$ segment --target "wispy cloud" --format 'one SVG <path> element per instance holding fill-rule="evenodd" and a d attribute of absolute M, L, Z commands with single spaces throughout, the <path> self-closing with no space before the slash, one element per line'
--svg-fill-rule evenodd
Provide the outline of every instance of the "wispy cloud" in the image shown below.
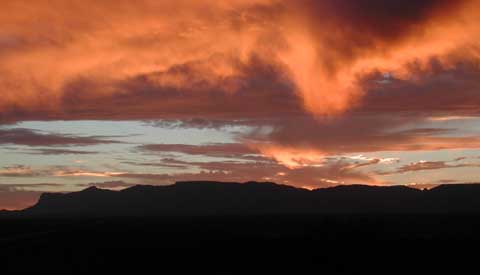
<path fill-rule="evenodd" d="M 459 164 L 452 163 L 451 165 L 449 161 L 417 161 L 419 162 L 414 162 L 404 165 L 393 171 L 378 173 L 384 175 L 402 173 L 413 172 L 425 170 L 434 170 L 452 168 L 475 167 L 480 167 L 480 163 L 457 163 Z M 453 162 L 463 160 L 463 158 L 458 158 L 452 161 Z"/>
<path fill-rule="evenodd" d="M 63 134 L 48 133 L 40 132 L 35 130 L 19 128 L 13 128 L 11 129 L 0 129 L 0 144 L 9 144 L 30 146 L 34 147 L 39 146 L 83 146 L 114 143 L 120 143 L 119 141 L 104 139 L 100 137 L 85 137 Z M 48 149 L 44 152 L 55 152 L 55 150 Z M 56 152 L 61 152 L 57 150 Z"/>

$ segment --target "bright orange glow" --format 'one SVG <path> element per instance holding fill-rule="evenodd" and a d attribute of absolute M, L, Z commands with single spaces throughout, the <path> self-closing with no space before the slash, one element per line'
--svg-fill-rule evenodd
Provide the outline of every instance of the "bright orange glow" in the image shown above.
<path fill-rule="evenodd" d="M 278 146 L 270 145 L 265 146 L 261 146 L 258 148 L 263 155 L 270 157 L 274 159 L 285 166 L 292 169 L 304 166 L 322 166 L 323 159 L 326 155 L 321 153 L 315 150 L 306 150 L 290 148 L 286 148 Z"/>
<path fill-rule="evenodd" d="M 2 61 L 0 66 L 2 95 L 0 102 L 0 112 L 25 111 L 42 113 L 46 116 L 66 117 L 71 110 L 65 106 L 65 93 L 71 83 L 84 78 L 106 83 L 148 74 L 150 81 L 160 87 L 188 89 L 198 81 L 209 83 L 214 87 L 221 85 L 226 92 L 234 90 L 223 79 L 240 74 L 239 65 L 246 62 L 253 56 L 259 56 L 263 61 L 284 67 L 295 83 L 307 110 L 318 115 L 336 114 L 355 107 L 364 92 L 358 82 L 364 76 L 377 71 L 393 73 L 396 77 L 410 78 L 415 76 L 409 65 L 413 63 L 428 68 L 431 58 L 436 58 L 447 67 L 453 55 L 465 55 L 480 56 L 474 50 L 480 40 L 479 1 L 463 1 L 424 8 L 431 11 L 419 13 L 418 18 L 398 18 L 399 23 L 391 22 L 392 30 L 376 30 L 376 24 L 364 25 L 366 33 L 361 34 L 362 28 L 355 30 L 356 19 L 332 1 L 285 1 L 275 0 L 223 1 L 134 1 L 48 1 L 42 0 L 32 2 L 2 1 L 0 44 Z M 99 97 L 106 97 L 124 92 L 113 85 L 105 85 L 85 96 L 93 102 Z M 202 79 L 196 79 L 181 70 L 170 73 L 183 64 L 189 64 L 202 75 Z M 145 107 L 154 110 L 162 107 L 162 102 Z M 363 16 L 360 11 L 355 16 Z"/>

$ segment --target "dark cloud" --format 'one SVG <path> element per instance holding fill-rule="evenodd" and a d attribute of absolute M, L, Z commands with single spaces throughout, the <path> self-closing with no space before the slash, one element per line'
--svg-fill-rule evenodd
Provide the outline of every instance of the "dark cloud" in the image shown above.
<path fill-rule="evenodd" d="M 173 153 L 180 153 L 192 155 L 201 155 L 211 157 L 233 158 L 250 159 L 257 159 L 262 157 L 258 155 L 260 151 L 250 148 L 244 144 L 238 143 L 214 143 L 212 144 L 197 145 L 177 144 L 151 144 L 143 145 L 138 147 L 140 150 L 148 152 Z"/>
<path fill-rule="evenodd" d="M 433 128 L 410 128 L 419 123 L 425 123 L 427 118 L 415 115 L 397 116 L 386 116 L 357 115 L 338 118 L 316 119 L 306 117 L 301 118 L 277 121 L 272 124 L 272 131 L 265 133 L 265 131 L 252 131 L 242 137 L 247 142 L 254 144 L 264 153 L 268 151 L 280 151 L 297 150 L 305 153 L 314 152 L 329 155 L 364 152 L 435 150 L 465 148 L 480 148 L 480 139 L 477 135 L 469 136 L 456 135 L 458 129 Z"/>
<path fill-rule="evenodd" d="M 17 128 L 11 129 L 0 129 L 0 144 L 8 144 L 32 146 L 83 146 L 114 143 L 119 143 L 119 141 L 110 140 L 99 137 L 84 137 L 62 134 L 44 133 L 29 129 Z"/>
<path fill-rule="evenodd" d="M 261 124 L 261 119 L 230 119 L 232 120 L 224 119 L 214 119 L 202 118 L 198 117 L 196 118 L 174 119 L 154 120 L 144 121 L 146 125 L 163 128 L 168 128 L 172 129 L 177 128 L 183 128 L 212 129 L 221 129 L 233 126 L 243 126 L 256 125 Z M 268 121 L 265 121 L 265 124 L 268 124 Z"/>
<path fill-rule="evenodd" d="M 424 1 L 406 0 L 393 0 L 389 1 L 377 0 L 329 0 L 325 1 L 303 0 L 290 2 L 286 1 L 288 7 L 293 7 L 300 12 L 301 21 L 308 31 L 312 32 L 317 41 L 320 61 L 331 71 L 335 71 L 341 66 L 352 63 L 358 58 L 366 55 L 375 56 L 381 56 L 388 49 L 413 36 L 420 36 L 428 28 L 430 23 L 454 18 L 457 14 L 458 9 L 467 1 L 429 0 Z M 325 31 L 330 29 L 336 31 Z"/>
<path fill-rule="evenodd" d="M 304 113 L 301 101 L 297 96 L 294 86 L 286 73 L 279 64 L 273 64 L 265 63 L 260 57 L 253 57 L 246 62 L 234 61 L 237 74 L 230 76 L 220 77 L 211 72 L 209 60 L 176 65 L 165 71 L 159 71 L 120 80 L 109 80 L 81 77 L 66 83 L 63 89 L 61 113 L 49 113 L 47 120 L 58 119 L 76 120 L 81 119 L 111 119 L 115 120 L 136 119 L 189 119 L 195 114 L 201 114 L 205 117 L 223 120 L 268 117 L 284 114 Z M 3 113 L 4 121 L 32 119 L 44 116 L 43 110 L 32 110 L 28 112 L 21 112 L 15 109 Z"/>
<path fill-rule="evenodd" d="M 395 170 L 395 171 L 379 173 L 379 174 L 384 175 L 395 174 L 399 173 L 414 172 L 424 170 L 434 170 L 450 168 L 474 167 L 480 167 L 480 164 L 474 163 L 469 163 L 451 164 L 447 161 L 420 161 L 418 162 L 413 162 L 402 166 Z"/>
<path fill-rule="evenodd" d="M 83 155 L 92 154 L 96 154 L 99 152 L 87 151 L 74 150 L 64 149 L 57 149 L 41 148 L 39 149 L 32 149 L 28 151 L 23 151 L 23 153 L 25 153 L 35 155 Z"/>
<path fill-rule="evenodd" d="M 474 57 L 461 60 L 448 65 L 443 65 L 436 59 L 432 59 L 427 67 L 417 64 L 412 64 L 410 68 L 412 72 L 412 77 L 404 78 L 396 78 L 394 75 L 384 82 L 377 82 L 384 78 L 380 75 L 374 76 L 364 84 L 368 91 L 362 99 L 362 103 L 358 111 L 374 113 L 386 113 L 393 114 L 409 112 L 423 113 L 424 114 L 463 115 L 467 114 L 478 115 L 478 107 L 480 103 L 480 64 Z"/>
<path fill-rule="evenodd" d="M 182 169 L 186 169 L 188 168 L 185 164 L 181 163 L 175 164 L 177 163 L 169 162 L 148 162 L 128 161 L 122 161 L 122 164 L 132 165 L 133 166 L 147 166 L 163 168 L 169 168 Z"/>

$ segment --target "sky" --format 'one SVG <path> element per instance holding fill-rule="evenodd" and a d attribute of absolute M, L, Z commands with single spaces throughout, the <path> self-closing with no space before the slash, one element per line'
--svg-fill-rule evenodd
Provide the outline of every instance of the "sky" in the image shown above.
<path fill-rule="evenodd" d="M 312 189 L 344 184 L 399 185 L 426 188 L 440 184 L 480 182 L 480 0 L 294 0 L 179 0 L 175 1 L 141 0 L 70 0 L 2 0 L 0 6 L 0 209 L 21 209 L 34 204 L 42 192 L 71 192 L 94 186 L 116 190 L 139 184 L 163 185 L 185 180 L 248 181 L 268 181 Z"/>

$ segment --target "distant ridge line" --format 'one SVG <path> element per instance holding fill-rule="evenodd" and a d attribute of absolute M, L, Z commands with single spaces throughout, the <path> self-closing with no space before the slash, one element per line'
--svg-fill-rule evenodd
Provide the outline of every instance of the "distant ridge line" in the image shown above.
<path fill-rule="evenodd" d="M 447 184 L 422 190 L 400 185 L 392 186 L 345 185 L 311 190 L 268 182 L 257 182 L 251 181 L 243 183 L 206 181 L 181 181 L 171 185 L 156 186 L 152 185 L 137 185 L 118 191 L 103 189 L 93 186 L 77 192 L 67 193 L 45 193 L 41 195 L 37 204 L 21 211 L 11 212 L 19 216 L 88 216 L 105 216 L 207 216 L 230 215 L 274 215 L 297 214 L 365 214 L 369 213 L 388 214 L 417 214 L 480 213 L 480 184 Z"/>

